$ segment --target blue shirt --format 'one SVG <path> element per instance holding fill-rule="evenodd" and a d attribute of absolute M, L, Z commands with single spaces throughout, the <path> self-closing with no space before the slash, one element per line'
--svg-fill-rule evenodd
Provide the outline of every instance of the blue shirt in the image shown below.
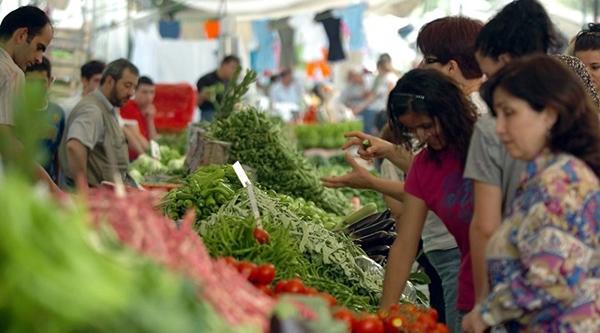
<path fill-rule="evenodd" d="M 57 167 L 58 155 L 58 150 L 63 137 L 65 125 L 65 113 L 61 107 L 54 103 L 50 102 L 45 112 L 47 112 L 47 118 L 50 126 L 47 134 L 42 141 L 42 146 L 44 154 L 46 158 L 46 163 L 44 163 L 44 168 L 54 182 L 58 184 L 59 176 L 59 171 Z"/>

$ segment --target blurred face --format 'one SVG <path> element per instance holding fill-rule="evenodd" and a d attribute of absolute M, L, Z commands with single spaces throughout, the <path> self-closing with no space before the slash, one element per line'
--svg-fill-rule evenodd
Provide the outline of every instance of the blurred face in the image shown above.
<path fill-rule="evenodd" d="M 435 150 L 440 150 L 445 147 L 445 143 L 441 133 L 442 133 L 441 128 L 438 121 L 425 114 L 423 114 L 412 112 L 408 112 L 398 118 L 398 121 L 404 125 L 419 142 L 428 144 L 427 146 Z"/>
<path fill-rule="evenodd" d="M 137 87 L 137 89 L 135 93 L 135 99 L 138 105 L 142 108 L 143 108 L 153 103 L 154 98 L 155 94 L 155 85 L 142 84 Z"/>
<path fill-rule="evenodd" d="M 239 66 L 239 63 L 232 61 L 221 66 L 221 71 L 220 71 L 223 76 L 222 78 L 226 80 L 231 80 L 236 71 L 238 66 Z"/>
<path fill-rule="evenodd" d="M 363 83 L 363 78 L 361 74 L 353 72 L 350 72 L 348 78 L 349 83 L 359 85 Z"/>
<path fill-rule="evenodd" d="M 547 145 L 547 136 L 550 130 L 556 121 L 556 113 L 548 109 L 538 112 L 532 108 L 527 101 L 516 97 L 510 94 L 502 88 L 497 88 L 493 94 L 494 109 L 497 115 L 496 130 L 497 134 L 511 156 L 516 159 L 528 161 L 533 159 L 542 152 Z"/>
<path fill-rule="evenodd" d="M 14 32 L 13 38 L 15 42 L 14 61 L 24 72 L 28 66 L 42 62 L 42 59 L 53 37 L 53 30 L 50 25 L 46 25 L 38 35 L 31 37 L 28 32 L 28 28 L 21 28 Z"/>
<path fill-rule="evenodd" d="M 88 94 L 97 89 L 100 85 L 102 75 L 101 73 L 93 75 L 90 79 L 84 78 L 82 78 L 83 92 L 84 96 Z"/>
<path fill-rule="evenodd" d="M 48 94 L 50 86 L 52 80 L 50 76 L 49 78 L 48 72 L 44 71 L 34 71 L 30 72 L 25 73 L 27 84 L 31 84 L 34 85 L 34 91 L 37 93 L 41 92 L 43 94 L 43 98 L 39 102 L 41 103 L 35 108 L 42 109 L 46 107 L 48 100 Z M 39 95 L 35 97 L 39 99 Z"/>
<path fill-rule="evenodd" d="M 117 107 L 121 106 L 130 99 L 135 93 L 135 89 L 137 85 L 138 80 L 138 76 L 132 73 L 129 69 L 125 69 L 121 78 L 116 82 L 112 77 L 108 77 L 105 83 L 108 84 L 111 89 L 108 98 L 111 103 L 112 104 Z"/>
<path fill-rule="evenodd" d="M 575 56 L 583 62 L 587 68 L 592 78 L 597 89 L 600 89 L 600 50 L 588 50 L 584 51 L 579 51 L 575 53 Z"/>
<path fill-rule="evenodd" d="M 283 76 L 282 75 L 281 80 L 282 84 L 286 86 L 289 86 L 292 82 L 293 81 L 292 76 L 291 74 L 287 74 Z"/>
<path fill-rule="evenodd" d="M 494 59 L 490 57 L 483 55 L 478 51 L 474 54 L 481 70 L 488 78 L 492 76 L 502 68 L 506 63 L 503 61 Z"/>

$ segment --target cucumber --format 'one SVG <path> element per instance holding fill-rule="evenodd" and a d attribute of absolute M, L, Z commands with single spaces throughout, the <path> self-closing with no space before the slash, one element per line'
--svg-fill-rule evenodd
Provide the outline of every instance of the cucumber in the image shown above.
<path fill-rule="evenodd" d="M 348 226 L 356 223 L 368 217 L 377 213 L 377 207 L 375 203 L 368 203 L 360 209 L 345 217 L 338 226 L 335 230 L 340 230 Z"/>

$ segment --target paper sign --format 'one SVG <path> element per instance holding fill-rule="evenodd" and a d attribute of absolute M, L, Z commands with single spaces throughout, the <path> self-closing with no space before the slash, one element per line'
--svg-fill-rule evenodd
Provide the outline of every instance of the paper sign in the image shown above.
<path fill-rule="evenodd" d="M 251 209 L 258 226 L 261 227 L 260 215 L 256 198 L 253 186 L 241 164 L 238 161 L 233 164 L 233 168 L 243 187 L 247 189 Z"/>
<path fill-rule="evenodd" d="M 238 161 L 233 164 L 233 168 L 237 176 L 244 188 L 251 184 L 251 183 L 246 173 L 241 164 Z"/>

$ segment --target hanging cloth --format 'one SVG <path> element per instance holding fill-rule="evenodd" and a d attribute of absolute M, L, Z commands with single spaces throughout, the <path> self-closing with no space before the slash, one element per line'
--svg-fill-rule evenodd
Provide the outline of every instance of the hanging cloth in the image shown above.
<path fill-rule="evenodd" d="M 364 13 L 367 8 L 367 4 L 363 3 L 358 4 L 334 11 L 334 15 L 341 18 L 350 31 L 349 50 L 352 51 L 361 51 L 365 48 L 366 44 L 363 22 Z"/>
<path fill-rule="evenodd" d="M 271 29 L 277 31 L 279 36 L 281 45 L 280 61 L 279 68 L 293 68 L 296 62 L 294 48 L 294 29 L 290 26 L 288 22 L 288 17 L 276 20 L 270 22 Z"/>
<path fill-rule="evenodd" d="M 341 35 L 341 19 L 332 16 L 332 12 L 330 10 L 323 12 L 316 15 L 315 21 L 322 23 L 327 35 L 329 41 L 329 45 L 328 60 L 332 62 L 344 60 L 346 58 L 342 44 Z"/>
<path fill-rule="evenodd" d="M 258 45 L 256 49 L 255 60 L 253 64 L 255 72 L 262 73 L 266 71 L 271 71 L 275 69 L 274 40 L 273 32 L 269 27 L 269 22 L 265 20 L 252 21 L 252 30 L 254 37 Z"/>

